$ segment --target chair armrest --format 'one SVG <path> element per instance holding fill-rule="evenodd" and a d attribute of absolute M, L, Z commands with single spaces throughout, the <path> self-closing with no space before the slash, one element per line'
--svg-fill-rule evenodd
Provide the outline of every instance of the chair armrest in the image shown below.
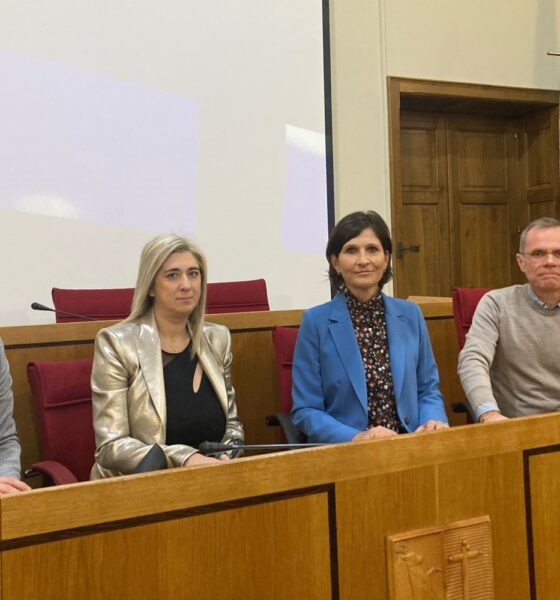
<path fill-rule="evenodd" d="M 31 468 L 24 472 L 24 478 L 28 479 L 29 478 L 41 474 L 51 480 L 54 485 L 61 485 L 73 483 L 77 483 L 79 481 L 70 470 L 62 464 L 56 461 L 42 461 L 32 465 Z"/>
<path fill-rule="evenodd" d="M 290 444 L 297 444 L 306 443 L 307 439 L 305 435 L 293 424 L 289 415 L 285 413 L 274 413 L 276 414 L 265 416 L 265 423 L 269 426 L 281 426 L 286 439 L 286 442 Z"/>

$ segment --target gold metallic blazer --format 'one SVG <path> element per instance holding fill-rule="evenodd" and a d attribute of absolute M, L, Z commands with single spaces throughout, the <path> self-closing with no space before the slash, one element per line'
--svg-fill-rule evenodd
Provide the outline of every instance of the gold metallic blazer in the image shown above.
<path fill-rule="evenodd" d="M 166 445 L 166 403 L 161 350 L 159 336 L 153 314 L 150 310 L 141 318 L 131 322 L 124 322 L 99 331 L 96 337 L 92 377 L 93 422 L 96 440 L 95 462 L 91 474 L 91 479 L 130 474 L 155 442 L 160 444 L 165 452 L 169 467 L 180 467 L 197 450 L 185 445 Z M 216 393 L 227 418 L 226 431 L 222 442 L 227 443 L 233 440 L 243 443 L 244 438 L 243 428 L 238 418 L 234 391 L 231 381 L 231 337 L 228 329 L 221 325 L 205 323 L 198 360 Z"/>

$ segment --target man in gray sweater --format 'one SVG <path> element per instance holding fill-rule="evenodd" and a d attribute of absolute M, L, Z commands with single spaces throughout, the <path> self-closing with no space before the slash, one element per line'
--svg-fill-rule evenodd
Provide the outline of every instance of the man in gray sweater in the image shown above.
<path fill-rule="evenodd" d="M 542 218 L 529 224 L 521 235 L 519 252 L 516 257 L 520 268 L 526 276 L 528 283 L 491 291 L 482 298 L 475 312 L 465 345 L 459 356 L 458 372 L 473 414 L 479 422 L 495 421 L 513 417 L 556 411 L 560 411 L 560 224 L 556 219 Z"/>
<path fill-rule="evenodd" d="M 13 397 L 9 369 L 2 341 L 0 339 L 0 495 L 12 492 L 25 491 L 30 489 L 28 485 L 20 481 L 20 446 L 13 417 Z"/>

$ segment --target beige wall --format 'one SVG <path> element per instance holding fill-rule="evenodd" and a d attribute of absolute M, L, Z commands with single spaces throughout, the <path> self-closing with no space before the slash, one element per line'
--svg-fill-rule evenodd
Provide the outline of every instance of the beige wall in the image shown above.
<path fill-rule="evenodd" d="M 386 80 L 388 75 L 414 78 L 548 89 L 560 89 L 560 57 L 546 56 L 547 49 L 560 50 L 560 0 L 472 0 L 465 2 L 453 0 L 330 0 L 335 192 L 337 218 L 354 210 L 373 208 L 390 220 Z"/>

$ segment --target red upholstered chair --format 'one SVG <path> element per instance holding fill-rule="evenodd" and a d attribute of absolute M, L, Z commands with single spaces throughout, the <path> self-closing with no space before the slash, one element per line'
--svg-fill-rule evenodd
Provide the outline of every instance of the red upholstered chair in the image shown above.
<path fill-rule="evenodd" d="M 41 461 L 33 465 L 27 476 L 40 473 L 56 485 L 88 480 L 94 461 L 95 444 L 92 420 L 91 379 L 92 359 L 80 359 L 56 362 L 44 361 L 30 363 L 27 368 L 29 383 L 35 400 L 38 419 L 41 454 Z"/>
<path fill-rule="evenodd" d="M 294 350 L 299 330 L 297 328 L 281 327 L 274 327 L 272 331 L 272 336 L 275 353 L 277 368 L 281 412 L 266 417 L 266 423 L 269 425 L 281 425 L 287 442 L 290 443 L 304 443 L 306 439 L 305 435 L 293 424 L 290 417 L 290 413 L 292 405 L 292 367 Z"/>
<path fill-rule="evenodd" d="M 460 288 L 458 287 L 453 289 L 452 294 L 453 311 L 458 341 L 460 351 L 465 344 L 466 336 L 472 323 L 472 319 L 477 306 L 482 296 L 488 292 L 492 288 Z M 467 402 L 456 402 L 451 405 L 454 413 L 467 413 L 467 423 L 475 421 Z"/>
<path fill-rule="evenodd" d="M 453 311 L 458 340 L 459 348 L 462 349 L 465 343 L 466 335 L 469 330 L 472 323 L 472 319 L 477 306 L 482 296 L 492 289 L 490 288 L 460 288 L 458 287 L 453 289 L 452 294 Z"/>
<path fill-rule="evenodd" d="M 63 311 L 92 318 L 96 320 L 121 320 L 127 317 L 130 313 L 135 288 L 89 289 L 72 289 L 52 288 L 52 297 L 56 311 Z M 68 316 L 56 312 L 56 323 L 82 321 L 79 317 Z"/>
<path fill-rule="evenodd" d="M 206 314 L 262 311 L 270 311 L 266 283 L 264 279 L 243 281 L 214 283 L 208 283 L 206 307 Z"/>

